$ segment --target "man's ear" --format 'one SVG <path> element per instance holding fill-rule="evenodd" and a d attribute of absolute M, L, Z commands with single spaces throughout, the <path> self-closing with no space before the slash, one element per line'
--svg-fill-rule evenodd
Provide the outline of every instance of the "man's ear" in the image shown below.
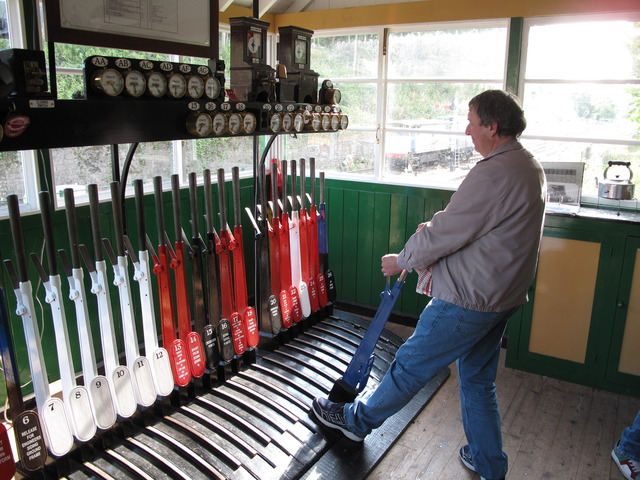
<path fill-rule="evenodd" d="M 498 126 L 497 122 L 492 122 L 489 126 L 490 135 L 493 137 L 498 135 Z"/>

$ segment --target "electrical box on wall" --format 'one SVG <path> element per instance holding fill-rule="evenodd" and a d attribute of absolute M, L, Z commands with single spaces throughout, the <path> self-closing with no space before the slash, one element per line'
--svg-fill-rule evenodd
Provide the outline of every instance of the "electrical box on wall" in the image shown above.
<path fill-rule="evenodd" d="M 10 94 L 24 96 L 49 96 L 48 85 L 44 52 L 37 50 L 18 49 L 14 48 L 0 51 L 0 61 L 7 66 L 13 75 L 15 84 L 13 90 Z"/>

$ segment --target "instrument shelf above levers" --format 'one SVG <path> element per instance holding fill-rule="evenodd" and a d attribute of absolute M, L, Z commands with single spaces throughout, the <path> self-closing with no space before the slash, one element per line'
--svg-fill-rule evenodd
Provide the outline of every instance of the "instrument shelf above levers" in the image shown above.
<path fill-rule="evenodd" d="M 330 110 L 336 112 L 336 106 L 291 103 L 235 102 L 213 102 L 202 100 L 100 99 L 59 100 L 45 97 L 10 97 L 1 108 L 0 114 L 6 119 L 3 124 L 5 131 L 0 146 L 0 151 L 9 151 L 149 142 L 206 138 L 302 133 L 326 133 L 337 130 L 314 130 L 309 127 L 301 131 L 275 132 L 270 128 L 270 117 L 277 112 L 305 112 L 309 115 Z M 256 118 L 255 130 L 251 133 L 241 132 L 233 134 L 226 130 L 223 134 L 195 135 L 189 132 L 187 126 L 188 118 L 195 112 L 207 113 L 212 117 L 219 113 L 230 115 L 235 113 L 254 114 Z"/>

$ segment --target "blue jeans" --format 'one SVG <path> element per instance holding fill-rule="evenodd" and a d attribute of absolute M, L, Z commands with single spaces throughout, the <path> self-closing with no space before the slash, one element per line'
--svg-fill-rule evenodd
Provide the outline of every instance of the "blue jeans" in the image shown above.
<path fill-rule="evenodd" d="M 344 411 L 348 428 L 354 433 L 363 437 L 382 424 L 386 419 L 399 411 L 438 373 L 456 360 L 459 378 L 463 425 L 472 453 L 474 466 L 479 474 L 488 479 L 499 479 L 506 475 L 508 462 L 507 456 L 502 450 L 502 437 L 495 382 L 502 338 L 508 319 L 516 309 L 498 313 L 479 312 L 463 308 L 442 300 L 432 299 L 422 313 L 413 334 L 397 351 L 396 357 L 377 388 L 366 398 L 359 398 L 353 403 L 346 405 Z"/>
<path fill-rule="evenodd" d="M 640 413 L 639 411 L 632 425 L 623 430 L 619 444 L 616 449 L 616 451 L 635 461 L 640 461 Z"/>

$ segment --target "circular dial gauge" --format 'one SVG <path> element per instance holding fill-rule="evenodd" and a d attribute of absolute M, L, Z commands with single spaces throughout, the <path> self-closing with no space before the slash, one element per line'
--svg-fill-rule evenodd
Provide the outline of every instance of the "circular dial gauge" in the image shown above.
<path fill-rule="evenodd" d="M 302 113 L 296 113 L 294 117 L 293 123 L 293 127 L 296 132 L 300 132 L 304 129 L 305 121 L 304 123 L 304 118 Z"/>
<path fill-rule="evenodd" d="M 338 114 L 332 114 L 330 115 L 331 119 L 331 129 L 334 130 L 338 130 L 340 127 L 340 118 Z"/>
<path fill-rule="evenodd" d="M 109 96 L 117 96 L 121 94 L 124 88 L 124 80 L 121 74 L 117 70 L 108 68 L 96 72 L 93 78 L 93 85 L 95 89 Z"/>
<path fill-rule="evenodd" d="M 304 125 L 310 124 L 312 119 L 312 114 L 310 111 L 306 110 L 305 110 L 301 112 L 301 113 Z"/>
<path fill-rule="evenodd" d="M 213 121 L 211 117 L 206 113 L 195 113 L 191 113 L 187 119 L 186 127 L 188 132 L 193 135 L 203 137 L 210 135 L 213 129 Z"/>
<path fill-rule="evenodd" d="M 242 118 L 240 114 L 238 113 L 234 113 L 229 116 L 228 123 L 228 128 L 230 133 L 235 135 L 239 133 L 242 127 Z"/>
<path fill-rule="evenodd" d="M 205 82 L 203 78 L 199 76 L 194 75 L 188 77 L 187 82 L 187 89 L 186 93 L 187 97 L 194 99 L 200 98 L 204 95 L 205 91 Z"/>
<path fill-rule="evenodd" d="M 144 76 L 140 71 L 134 70 L 129 70 L 124 76 L 124 82 L 125 92 L 129 95 L 134 97 L 138 97 L 144 94 L 146 87 L 146 80 Z"/>
<path fill-rule="evenodd" d="M 341 114 L 340 117 L 340 129 L 347 129 L 349 123 L 349 119 L 347 115 Z"/>
<path fill-rule="evenodd" d="M 321 114 L 321 120 L 322 130 L 327 131 L 331 129 L 331 117 L 328 113 L 325 113 Z"/>
<path fill-rule="evenodd" d="M 161 98 L 166 94 L 167 88 L 167 78 L 162 73 L 156 72 L 150 72 L 147 76 L 147 93 L 152 96 L 156 98 Z"/>
<path fill-rule="evenodd" d="M 251 134 L 255 131 L 257 123 L 255 115 L 252 113 L 246 113 L 243 117 L 243 129 L 247 134 Z"/>
<path fill-rule="evenodd" d="M 270 130 L 275 133 L 279 132 L 282 128 L 282 125 L 283 121 L 282 117 L 279 113 L 275 113 L 270 117 L 270 121 L 269 126 Z"/>
<path fill-rule="evenodd" d="M 221 135 L 226 132 L 227 126 L 227 116 L 222 113 L 217 113 L 213 119 L 213 132 L 217 135 Z"/>
<path fill-rule="evenodd" d="M 310 124 L 312 130 L 315 131 L 319 131 L 321 128 L 322 123 L 320 114 L 316 113 L 312 113 L 312 118 Z"/>
<path fill-rule="evenodd" d="M 168 95 L 173 98 L 182 98 L 186 94 L 187 88 L 187 83 L 185 77 L 178 73 L 173 73 L 168 75 L 167 80 L 168 83 L 167 92 Z"/>
<path fill-rule="evenodd" d="M 333 104 L 339 104 L 341 101 L 341 92 L 339 89 L 335 88 L 330 88 L 325 91 L 325 99 L 326 103 Z"/>
<path fill-rule="evenodd" d="M 289 132 L 292 130 L 293 126 L 293 118 L 292 114 L 287 112 L 283 114 L 282 119 L 282 128 L 285 132 Z"/>
<path fill-rule="evenodd" d="M 207 77 L 205 84 L 205 95 L 210 99 L 217 99 L 220 95 L 222 87 L 220 82 L 218 78 L 214 76 Z"/>

